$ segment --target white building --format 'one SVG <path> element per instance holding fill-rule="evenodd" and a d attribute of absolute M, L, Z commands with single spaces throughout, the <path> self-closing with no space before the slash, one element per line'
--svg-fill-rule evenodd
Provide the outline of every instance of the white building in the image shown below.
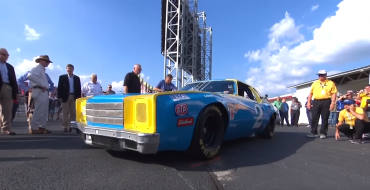
<path fill-rule="evenodd" d="M 360 89 L 364 89 L 365 86 L 370 84 L 370 79 L 369 75 L 370 69 L 370 65 L 363 67 L 343 72 L 328 76 L 327 78 L 333 81 L 337 86 L 338 92 L 341 94 L 345 94 L 348 90 L 352 90 L 355 92 L 359 91 Z M 307 124 L 308 122 L 306 113 L 306 109 L 304 105 L 306 103 L 306 99 L 310 91 L 312 83 L 317 79 L 313 80 L 288 87 L 289 88 L 296 88 L 296 92 L 294 93 L 293 97 L 297 97 L 298 99 L 303 105 L 300 111 L 301 112 L 299 120 L 299 124 Z M 321 122 L 321 118 L 319 121 Z"/>
<path fill-rule="evenodd" d="M 286 99 L 286 103 L 290 106 L 292 102 L 293 97 L 295 97 L 295 94 L 293 93 L 289 93 L 291 94 L 280 95 L 279 97 L 282 99 Z M 276 97 L 268 98 L 268 100 L 271 104 L 272 103 L 276 100 L 277 100 L 278 95 L 277 97 L 276 95 Z"/>

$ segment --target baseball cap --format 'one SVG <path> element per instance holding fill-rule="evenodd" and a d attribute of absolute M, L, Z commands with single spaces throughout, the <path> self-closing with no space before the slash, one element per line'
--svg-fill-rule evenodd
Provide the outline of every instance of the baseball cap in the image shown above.
<path fill-rule="evenodd" d="M 327 71 L 325 70 L 321 70 L 316 74 L 319 75 L 323 75 L 327 74 Z"/>
<path fill-rule="evenodd" d="M 344 105 L 348 105 L 355 104 L 355 102 L 356 101 L 347 99 L 343 101 L 343 103 Z"/>

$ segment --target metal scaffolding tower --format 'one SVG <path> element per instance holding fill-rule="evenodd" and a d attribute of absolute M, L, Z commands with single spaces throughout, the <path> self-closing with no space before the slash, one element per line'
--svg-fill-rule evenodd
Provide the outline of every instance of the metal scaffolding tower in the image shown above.
<path fill-rule="evenodd" d="M 161 47 L 164 58 L 164 77 L 168 74 L 173 75 L 173 83 L 180 88 L 189 83 L 200 80 L 210 80 L 212 76 L 211 74 L 212 68 L 212 29 L 206 27 L 206 17 L 204 12 L 197 14 L 198 0 L 162 0 L 162 42 Z"/>

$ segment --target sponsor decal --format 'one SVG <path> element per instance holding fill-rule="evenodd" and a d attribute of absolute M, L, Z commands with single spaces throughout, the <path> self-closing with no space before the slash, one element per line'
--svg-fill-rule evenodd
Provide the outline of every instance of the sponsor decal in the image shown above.
<path fill-rule="evenodd" d="M 262 126 L 263 116 L 264 115 L 262 107 L 258 104 L 255 104 L 255 110 L 256 120 L 254 124 L 253 129 L 260 128 Z"/>
<path fill-rule="evenodd" d="M 235 111 L 234 109 L 230 108 L 230 119 L 233 120 L 234 119 Z"/>
<path fill-rule="evenodd" d="M 175 101 L 186 100 L 191 98 L 187 95 L 185 94 L 172 94 L 174 95 L 169 95 L 172 100 Z"/>
<path fill-rule="evenodd" d="M 213 109 L 217 111 L 220 115 L 221 117 L 222 115 L 222 114 L 219 108 L 215 106 L 213 106 Z"/>
<path fill-rule="evenodd" d="M 188 106 L 185 104 L 177 104 L 175 107 L 175 115 L 178 116 L 183 116 L 188 114 Z"/>
<path fill-rule="evenodd" d="M 177 119 L 177 127 L 181 127 L 190 126 L 194 124 L 194 118 L 192 117 L 188 117 L 186 118 L 181 118 Z"/>
<path fill-rule="evenodd" d="M 199 143 L 200 143 L 202 151 L 205 156 L 209 158 L 214 157 L 218 152 L 220 148 L 220 146 L 218 146 L 216 150 L 212 151 L 208 151 L 208 150 L 205 146 L 202 140 L 200 139 Z"/>
<path fill-rule="evenodd" d="M 206 98 L 214 97 L 214 95 L 204 95 L 205 99 Z"/>

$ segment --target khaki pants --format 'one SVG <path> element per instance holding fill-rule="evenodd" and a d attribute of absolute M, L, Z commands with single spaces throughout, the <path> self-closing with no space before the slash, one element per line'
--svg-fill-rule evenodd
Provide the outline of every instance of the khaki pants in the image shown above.
<path fill-rule="evenodd" d="M 35 88 L 32 90 L 32 94 L 31 96 L 33 100 L 34 106 L 34 110 L 31 121 L 31 129 L 34 130 L 38 130 L 39 127 L 44 128 L 45 128 L 48 119 L 49 101 L 48 91 L 44 91 L 41 89 Z"/>
<path fill-rule="evenodd" d="M 13 106 L 12 89 L 10 85 L 5 83 L 3 83 L 1 90 L 0 97 L 1 115 L 1 119 L 2 123 L 1 127 L 2 131 L 10 130 L 11 125 L 12 113 Z"/>
<path fill-rule="evenodd" d="M 62 102 L 62 106 L 63 120 L 63 128 L 68 129 L 69 131 L 70 126 L 70 122 L 76 120 L 76 112 L 75 99 L 73 94 L 69 94 L 69 96 L 66 102 Z"/>

